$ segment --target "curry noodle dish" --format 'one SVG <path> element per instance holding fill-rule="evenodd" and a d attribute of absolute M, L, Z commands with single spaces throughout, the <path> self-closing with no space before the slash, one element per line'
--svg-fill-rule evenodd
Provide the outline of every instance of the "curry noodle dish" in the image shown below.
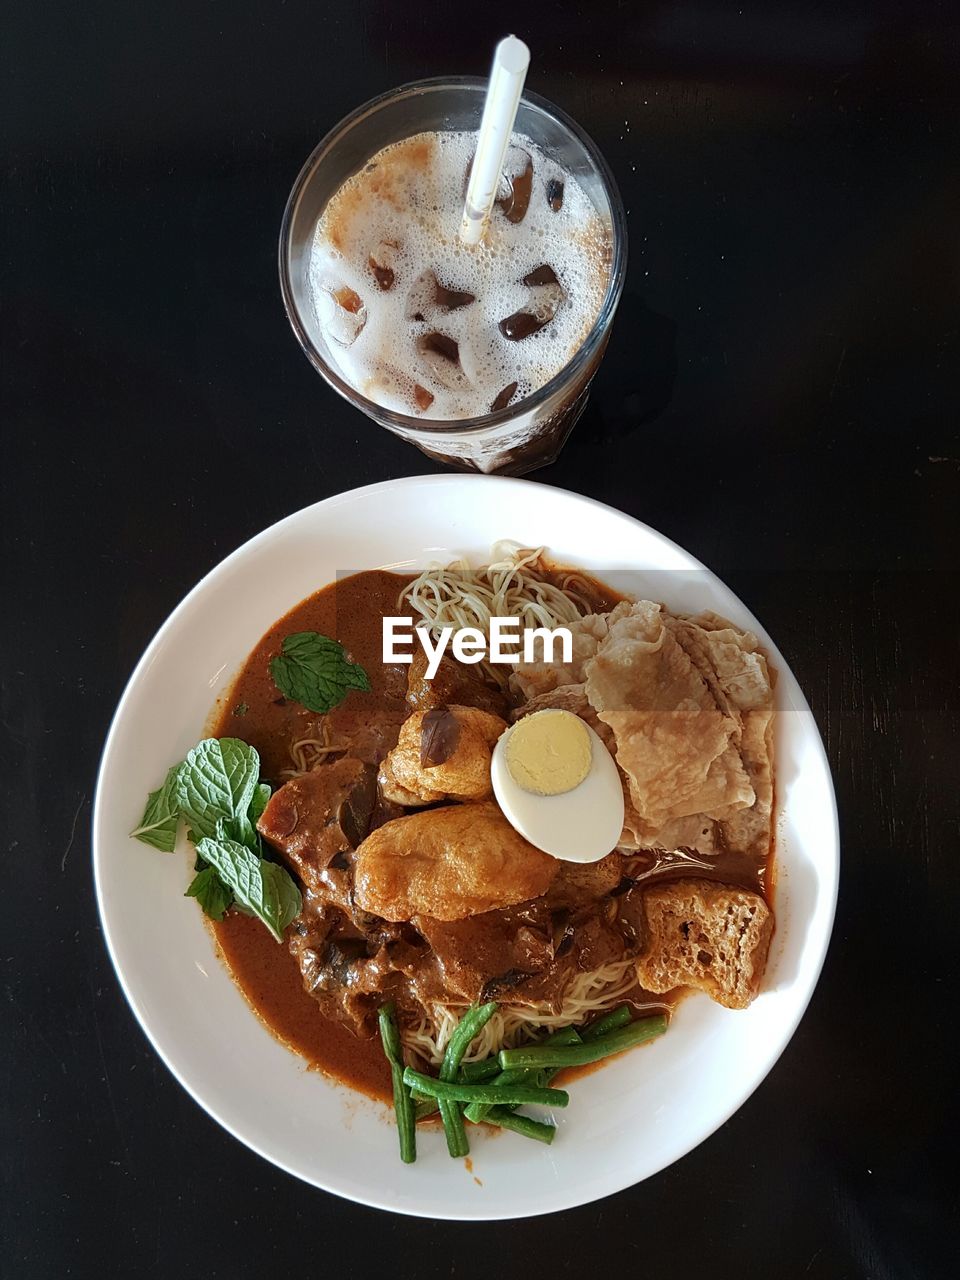
<path fill-rule="evenodd" d="M 196 864 L 188 890 L 209 917 L 221 955 L 251 1006 L 275 1035 L 327 1075 L 395 1106 L 402 1160 L 414 1160 L 418 1134 L 441 1122 L 451 1156 L 467 1155 L 470 1127 L 484 1122 L 548 1144 L 575 1072 L 663 1034 L 680 999 L 693 988 L 730 1009 L 745 1009 L 761 988 L 772 933 L 773 786 L 773 674 L 755 636 L 710 613 L 681 617 L 654 600 L 629 599 L 582 572 L 553 565 L 543 552 L 502 542 L 483 569 L 457 563 L 410 574 L 359 572 L 322 588 L 277 622 L 255 647 L 210 721 L 210 733 L 151 795 L 136 837 L 166 852 L 189 838 Z M 446 653 L 429 681 L 425 654 L 414 649 L 408 662 L 383 662 L 382 619 L 406 614 L 437 636 L 443 627 L 474 627 L 489 637 L 491 618 L 519 617 L 521 628 L 569 628 L 568 659 L 466 664 Z"/>

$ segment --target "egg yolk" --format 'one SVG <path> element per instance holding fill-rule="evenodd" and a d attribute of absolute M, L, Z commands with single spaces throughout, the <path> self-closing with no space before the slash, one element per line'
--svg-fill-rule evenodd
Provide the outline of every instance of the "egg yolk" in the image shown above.
<path fill-rule="evenodd" d="M 505 761 L 511 777 L 523 790 L 545 796 L 558 795 L 572 790 L 586 778 L 591 769 L 592 749 L 590 735 L 585 725 L 575 714 L 559 709 L 546 709 L 523 718 L 510 730 L 505 746 Z"/>

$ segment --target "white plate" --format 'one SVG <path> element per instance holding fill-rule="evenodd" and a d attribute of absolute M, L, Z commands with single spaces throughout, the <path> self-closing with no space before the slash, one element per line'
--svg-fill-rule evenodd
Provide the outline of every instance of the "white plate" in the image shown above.
<path fill-rule="evenodd" d="M 144 654 L 122 698 L 104 750 L 94 813 L 94 859 L 98 898 L 107 944 L 128 1001 L 163 1060 L 202 1107 L 247 1146 L 299 1178 L 358 1202 L 431 1218 L 498 1219 L 547 1213 L 595 1200 L 652 1175 L 693 1148 L 728 1118 L 761 1082 L 788 1042 L 811 996 L 825 956 L 835 909 L 839 861 L 837 814 L 830 775 L 814 719 L 793 676 L 760 625 L 723 584 L 683 550 L 643 524 L 597 502 L 541 484 L 485 477 L 442 475 L 397 480 L 345 493 L 299 512 L 252 539 L 211 572 L 173 613 Z M 311 1072 L 261 1026 L 217 958 L 197 906 L 181 896 L 191 874 L 186 856 L 163 854 L 128 838 L 148 793 L 199 738 L 212 704 L 269 625 L 343 570 L 421 567 L 430 560 L 464 552 L 480 564 L 496 539 L 547 545 L 557 560 L 602 572 L 614 568 L 649 571 L 648 593 L 681 611 L 711 608 L 758 633 L 777 670 L 777 928 L 763 992 L 746 1012 L 728 1012 L 699 994 L 683 1002 L 666 1037 L 573 1084 L 570 1108 L 556 1115 L 560 1130 L 551 1148 L 509 1135 L 472 1135 L 472 1171 L 448 1158 L 441 1135 L 424 1134 L 415 1166 L 401 1165 L 390 1111 Z"/>

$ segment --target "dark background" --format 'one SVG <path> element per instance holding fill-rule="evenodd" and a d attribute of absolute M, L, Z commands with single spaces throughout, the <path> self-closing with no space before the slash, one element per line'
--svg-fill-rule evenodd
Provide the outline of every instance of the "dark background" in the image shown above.
<path fill-rule="evenodd" d="M 111 3 L 7 5 L 0 55 L 3 383 L 3 811 L 0 1266 L 3 1276 L 250 1276 L 306 1267 L 312 1275 L 634 1275 L 893 1280 L 958 1275 L 955 926 L 960 877 L 957 753 L 960 267 L 957 9 L 933 4 L 495 3 Z M 799 1032 L 765 1083 L 723 1129 L 672 1168 L 617 1197 L 546 1220 L 486 1226 L 432 1225 L 355 1207 L 283 1176 L 219 1130 L 166 1073 L 124 1003 L 102 943 L 93 897 L 88 828 L 98 757 L 114 705 L 141 650 L 182 595 L 225 554 L 279 517 L 344 488 L 437 468 L 336 399 L 302 357 L 283 315 L 274 260 L 285 195 L 317 138 L 357 103 L 406 79 L 451 72 L 485 74 L 494 39 L 515 29 L 535 50 L 530 87 L 559 103 L 596 138 L 618 177 L 630 215 L 631 259 L 626 295 L 590 407 L 558 463 L 535 478 L 601 498 L 663 530 L 716 570 L 765 621 L 803 684 L 823 732 L 839 792 L 844 861 L 838 923 L 822 980 Z"/>

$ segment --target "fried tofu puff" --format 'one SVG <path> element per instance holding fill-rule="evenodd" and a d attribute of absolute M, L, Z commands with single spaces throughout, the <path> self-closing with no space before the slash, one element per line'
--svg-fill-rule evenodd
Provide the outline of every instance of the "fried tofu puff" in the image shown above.
<path fill-rule="evenodd" d="M 386 799 L 408 807 L 416 807 L 449 799 L 463 801 L 488 799 L 492 794 L 490 763 L 493 747 L 508 725 L 498 715 L 474 707 L 456 705 L 416 711 L 402 725 L 397 745 L 382 762 L 379 778 L 381 792 Z"/>

